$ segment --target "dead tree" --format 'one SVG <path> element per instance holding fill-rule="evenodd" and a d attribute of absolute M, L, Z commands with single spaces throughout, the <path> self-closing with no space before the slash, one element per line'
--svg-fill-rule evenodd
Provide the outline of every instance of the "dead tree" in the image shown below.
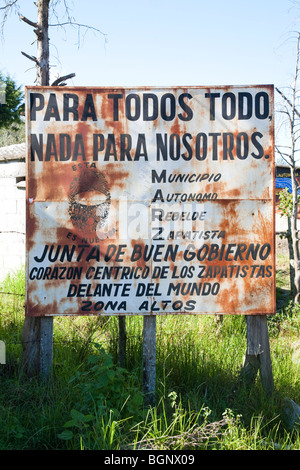
<path fill-rule="evenodd" d="M 37 374 L 48 377 L 52 368 L 53 352 L 53 317 L 26 317 L 24 321 L 22 336 L 23 349 L 22 364 L 26 374 L 31 376 Z M 22 16 L 20 18 L 25 22 L 34 28 L 37 39 L 37 57 L 29 57 L 26 53 L 22 52 L 27 57 L 34 61 L 36 65 L 36 81 L 37 85 L 49 86 L 49 6 L 50 0 L 39 0 L 38 5 L 37 22 L 35 23 Z"/>
<path fill-rule="evenodd" d="M 288 96 L 276 87 L 276 91 L 280 94 L 284 104 L 283 110 L 279 111 L 286 115 L 289 126 L 289 132 L 290 146 L 282 148 L 277 144 L 276 149 L 282 158 L 288 165 L 290 167 L 292 188 L 292 201 L 290 213 L 288 216 L 290 217 L 290 222 L 291 242 L 293 255 L 294 281 L 294 286 L 291 286 L 294 293 L 294 301 L 299 303 L 300 293 L 300 259 L 298 233 L 298 196 L 299 184 L 296 177 L 297 161 L 296 155 L 299 150 L 297 147 L 298 140 L 300 136 L 299 131 L 299 123 L 300 113 L 297 108 L 298 89 L 299 67 L 300 41 L 300 33 L 298 33 L 296 51 L 296 60 L 294 77 L 290 92 Z"/>
<path fill-rule="evenodd" d="M 19 15 L 21 20 L 33 28 L 37 41 L 37 55 L 33 56 L 23 52 L 21 53 L 36 64 L 36 85 L 49 86 L 49 79 L 50 71 L 49 60 L 49 27 L 52 26 L 56 27 L 68 24 L 80 28 L 93 29 L 102 34 L 104 34 L 98 29 L 75 22 L 69 14 L 66 0 L 63 3 L 67 13 L 68 21 L 64 23 L 49 24 L 49 12 L 51 8 L 55 14 L 55 8 L 59 4 L 59 0 L 38 0 L 36 4 L 37 8 L 37 21 L 35 22 L 22 15 L 19 14 L 18 0 L 5 0 L 5 6 L 0 8 L 3 12 L 2 31 L 10 9 L 14 8 Z M 39 375 L 45 377 L 49 376 L 52 368 L 53 348 L 53 316 L 47 317 L 26 317 L 24 321 L 22 336 L 23 351 L 22 360 L 22 365 L 25 373 L 30 376 Z M 76 75 L 72 73 L 55 80 L 51 85 L 64 85 L 66 80 Z M 53 314 L 54 312 L 48 312 Z"/>

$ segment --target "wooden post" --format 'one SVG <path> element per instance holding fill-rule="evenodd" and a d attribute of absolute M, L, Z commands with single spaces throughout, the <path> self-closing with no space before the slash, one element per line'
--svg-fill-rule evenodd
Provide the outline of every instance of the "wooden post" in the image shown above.
<path fill-rule="evenodd" d="M 127 341 L 126 332 L 126 317 L 124 316 L 119 316 L 119 358 L 120 366 L 124 368 L 126 365 L 126 339 Z"/>
<path fill-rule="evenodd" d="M 6 364 L 6 349 L 5 344 L 4 342 L 0 340 L 0 364 Z"/>
<path fill-rule="evenodd" d="M 266 315 L 255 315 L 251 316 L 247 316 L 247 349 L 241 374 L 241 378 L 246 380 L 248 382 L 253 382 L 259 369 L 263 387 L 268 395 L 273 393 L 274 388 L 272 368 L 268 332 L 267 319 Z"/>
<path fill-rule="evenodd" d="M 29 376 L 40 376 L 44 378 L 49 376 L 52 368 L 53 350 L 53 317 L 26 317 L 24 323 L 22 334 L 23 351 L 22 360 L 22 366 L 25 373 Z"/>
<path fill-rule="evenodd" d="M 156 315 L 145 315 L 143 321 L 143 389 L 145 397 L 145 404 L 153 406 L 155 403 L 156 365 Z"/>
<path fill-rule="evenodd" d="M 53 317 L 44 317 L 40 324 L 40 367 L 39 373 L 42 378 L 47 378 L 51 375 L 53 358 Z"/>

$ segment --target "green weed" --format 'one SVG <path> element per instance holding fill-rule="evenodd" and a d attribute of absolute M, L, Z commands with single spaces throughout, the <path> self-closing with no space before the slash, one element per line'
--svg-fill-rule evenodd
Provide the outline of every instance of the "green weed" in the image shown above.
<path fill-rule="evenodd" d="M 143 318 L 135 316 L 126 319 L 127 338 L 126 370 L 118 365 L 118 319 L 113 317 L 105 319 L 98 317 L 54 318 L 54 356 L 52 378 L 42 383 L 36 378 L 30 379 L 21 374 L 20 361 L 22 350 L 21 337 L 24 318 L 25 275 L 22 269 L 16 276 L 10 276 L 1 286 L 0 291 L 19 295 L 0 294 L 0 339 L 6 343 L 7 363 L 0 366 L 0 449 L 66 449 L 71 450 L 130 449 L 257 450 L 282 449 L 300 450 L 299 429 L 287 430 L 282 415 L 282 406 L 285 396 L 300 404 L 300 341 L 300 307 L 289 301 L 268 320 L 275 393 L 271 398 L 265 395 L 258 376 L 251 388 L 240 382 L 240 371 L 246 349 L 246 322 L 244 316 L 166 316 L 157 318 L 157 363 L 156 406 L 144 408 L 142 390 Z"/>

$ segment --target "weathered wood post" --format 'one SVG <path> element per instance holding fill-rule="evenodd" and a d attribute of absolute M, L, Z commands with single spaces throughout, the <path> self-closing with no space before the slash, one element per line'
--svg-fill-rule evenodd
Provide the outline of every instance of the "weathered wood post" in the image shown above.
<path fill-rule="evenodd" d="M 255 315 L 246 317 L 247 323 L 247 348 L 241 373 L 241 378 L 250 383 L 254 381 L 257 373 L 259 371 L 263 387 L 268 395 L 273 394 L 274 386 L 270 350 L 267 320 L 266 315 Z"/>
<path fill-rule="evenodd" d="M 45 317 L 41 319 L 40 326 L 40 376 L 46 378 L 50 376 L 52 368 L 53 358 L 53 317 Z"/>
<path fill-rule="evenodd" d="M 143 389 L 145 396 L 145 404 L 152 406 L 155 404 L 156 373 L 156 315 L 145 315 L 143 319 Z"/>
<path fill-rule="evenodd" d="M 43 378 L 49 377 L 51 373 L 53 356 L 53 317 L 26 317 L 24 322 L 22 334 L 23 351 L 22 360 L 22 367 L 27 376 L 34 376 L 38 375 Z"/>
<path fill-rule="evenodd" d="M 6 349 L 5 344 L 4 342 L 0 340 L 0 364 L 6 364 Z"/>

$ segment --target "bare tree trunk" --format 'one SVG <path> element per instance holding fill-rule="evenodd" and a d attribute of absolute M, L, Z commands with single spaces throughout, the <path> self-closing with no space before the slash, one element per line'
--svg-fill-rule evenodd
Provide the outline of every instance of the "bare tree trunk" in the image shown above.
<path fill-rule="evenodd" d="M 292 187 L 293 203 L 293 211 L 291 221 L 291 233 L 293 250 L 294 260 L 294 283 L 295 287 L 294 300 L 295 302 L 299 302 L 300 290 L 300 262 L 298 241 L 297 232 L 298 208 L 298 185 L 295 174 L 296 173 L 295 168 L 292 168 L 291 171 Z"/>
<path fill-rule="evenodd" d="M 291 140 L 291 155 L 292 159 L 291 170 L 292 194 L 293 205 L 291 223 L 291 231 L 293 251 L 294 257 L 295 279 L 295 296 L 294 298 L 295 302 L 299 302 L 300 290 L 300 263 L 297 232 L 298 208 L 298 183 L 296 177 L 295 157 L 296 143 L 295 127 L 296 111 L 297 83 L 298 79 L 299 61 L 299 55 L 300 35 L 298 34 L 296 62 L 294 81 L 292 92 L 292 112 L 290 120 Z"/>
<path fill-rule="evenodd" d="M 53 317 L 26 317 L 24 323 L 22 335 L 23 350 L 22 363 L 25 372 L 29 375 L 49 375 L 51 370 L 53 351 Z M 20 15 L 20 19 L 33 28 L 37 38 L 37 57 L 28 54 L 22 51 L 23 55 L 35 63 L 37 72 L 36 77 L 36 84 L 39 86 L 46 86 L 50 85 L 49 46 L 49 16 L 50 0 L 38 0 L 35 3 L 37 7 L 37 22 L 32 21 L 24 16 Z M 77 27 L 80 33 L 80 28 L 91 29 L 105 36 L 99 29 L 83 24 L 75 22 L 73 18 L 68 14 L 67 0 L 63 1 L 68 21 L 51 25 L 54 26 L 62 26 L 68 24 Z M 2 32 L 9 12 L 13 9 L 19 12 L 18 0 L 4 0 L 4 6 L 0 7 L 4 12 L 2 27 Z M 71 78 L 76 75 L 73 73 L 57 78 L 52 85 L 64 85 L 63 81 Z M 52 7 L 54 12 L 58 2 L 52 1 Z"/>
<path fill-rule="evenodd" d="M 292 187 L 292 208 L 290 218 L 290 227 L 291 243 L 293 254 L 292 259 L 289 260 L 293 264 L 294 278 L 294 285 L 291 285 L 295 302 L 299 302 L 300 298 L 300 260 L 297 225 L 298 219 L 298 193 L 299 185 L 296 176 L 296 153 L 298 150 L 296 147 L 298 137 L 297 132 L 297 126 L 298 122 L 296 120 L 300 118 L 300 114 L 296 107 L 296 101 L 298 96 L 298 92 L 297 88 L 298 84 L 299 64 L 300 46 L 300 34 L 298 32 L 295 70 L 294 79 L 294 83 L 291 89 L 291 99 L 287 98 L 280 90 L 276 89 L 289 107 L 284 112 L 288 116 L 290 128 L 291 145 L 289 154 L 281 154 L 290 167 Z"/>
<path fill-rule="evenodd" d="M 291 217 L 289 214 L 287 218 L 288 224 L 287 239 L 288 243 L 289 255 L 290 264 L 289 262 L 290 278 L 290 290 L 294 298 L 295 296 L 296 291 L 295 280 L 295 268 L 294 255 L 292 239 L 291 232 Z"/>
<path fill-rule="evenodd" d="M 49 37 L 48 33 L 49 15 L 49 6 L 50 0 L 39 0 L 38 5 L 38 15 L 37 28 L 35 31 L 38 39 L 37 46 L 37 85 L 49 85 Z"/>
<path fill-rule="evenodd" d="M 29 376 L 39 375 L 47 378 L 51 372 L 53 356 L 53 317 L 26 317 L 24 321 L 22 336 L 23 349 L 22 362 L 22 366 L 25 373 Z M 37 36 L 37 57 L 33 59 L 36 63 L 37 73 L 37 85 L 45 86 L 49 85 L 49 42 L 48 29 L 49 7 L 50 0 L 39 0 L 38 5 L 38 19 L 37 24 L 30 22 L 35 28 L 34 30 Z"/>

